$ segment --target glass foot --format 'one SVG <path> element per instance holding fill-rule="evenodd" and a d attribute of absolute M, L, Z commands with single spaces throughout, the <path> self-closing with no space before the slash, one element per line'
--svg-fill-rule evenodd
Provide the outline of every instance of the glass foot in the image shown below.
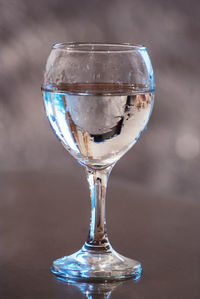
<path fill-rule="evenodd" d="M 108 251 L 96 250 L 97 249 L 87 250 L 85 244 L 82 249 L 72 255 L 63 257 L 56 260 L 53 263 L 51 270 L 55 275 L 61 278 L 68 280 L 95 281 L 110 281 L 127 279 L 128 278 L 139 279 L 141 275 L 142 269 L 141 264 L 134 260 L 125 257 L 119 254 L 112 249 Z"/>

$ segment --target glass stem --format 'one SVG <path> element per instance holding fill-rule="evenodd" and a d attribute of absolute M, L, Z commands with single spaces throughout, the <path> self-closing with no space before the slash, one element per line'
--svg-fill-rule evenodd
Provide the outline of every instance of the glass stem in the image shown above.
<path fill-rule="evenodd" d="M 108 240 L 106 227 L 105 208 L 106 191 L 108 178 L 113 167 L 113 165 L 103 169 L 93 169 L 86 167 L 87 178 L 89 183 L 91 202 L 91 211 L 90 228 L 87 240 L 85 244 L 87 249 L 103 250 L 108 251 L 112 249 Z"/>

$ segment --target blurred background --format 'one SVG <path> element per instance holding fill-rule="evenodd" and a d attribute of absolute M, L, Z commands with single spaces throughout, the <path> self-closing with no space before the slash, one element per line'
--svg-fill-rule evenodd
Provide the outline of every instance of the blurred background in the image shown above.
<path fill-rule="evenodd" d="M 50 128 L 44 112 L 40 88 L 45 64 L 52 44 L 58 42 L 81 41 L 112 42 L 128 42 L 147 45 L 148 50 L 154 67 L 156 82 L 156 92 L 155 107 L 151 118 L 148 127 L 138 142 L 117 164 L 113 170 L 112 176 L 140 185 L 155 192 L 175 195 L 189 199 L 196 198 L 200 193 L 199 181 L 200 177 L 200 119 L 199 115 L 200 107 L 200 69 L 199 65 L 200 59 L 200 1 L 172 0 L 109 0 L 42 0 L 38 1 L 22 0 L 0 0 L 0 172 L 20 172 L 24 171 L 55 172 L 81 177 L 84 172 L 75 160 L 65 150 L 58 141 Z"/>

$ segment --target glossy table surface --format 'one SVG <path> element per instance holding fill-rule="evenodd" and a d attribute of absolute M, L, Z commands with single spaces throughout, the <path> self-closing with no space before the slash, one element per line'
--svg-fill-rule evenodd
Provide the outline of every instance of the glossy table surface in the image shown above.
<path fill-rule="evenodd" d="M 200 199 L 192 200 L 173 198 L 152 193 L 142 189 L 130 182 L 121 181 L 111 177 L 109 183 L 107 197 L 107 221 L 108 233 L 112 246 L 123 255 L 139 260 L 144 268 L 142 278 L 138 281 L 129 280 L 118 283 L 107 284 L 67 283 L 56 279 L 49 270 L 52 260 L 62 256 L 70 254 L 80 248 L 86 239 L 89 223 L 90 211 L 89 194 L 86 181 L 82 176 L 72 177 L 55 174 L 35 173 L 28 172 L 24 173 L 0 174 L 0 298 L 4 299 L 11 298 L 57 299 L 68 298 L 95 298 L 178 299 L 193 299 L 200 298 Z"/>

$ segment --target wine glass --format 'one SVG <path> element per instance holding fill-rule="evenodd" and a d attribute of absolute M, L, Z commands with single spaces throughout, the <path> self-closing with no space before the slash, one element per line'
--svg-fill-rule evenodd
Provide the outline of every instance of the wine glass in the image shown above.
<path fill-rule="evenodd" d="M 52 128 L 58 138 L 66 149 L 79 163 L 85 167 L 91 195 L 91 213 L 90 228 L 87 240 L 80 250 L 71 255 L 60 258 L 54 261 L 51 270 L 56 276 L 69 280 L 106 281 L 119 280 L 132 277 L 137 280 L 140 276 L 142 269 L 140 262 L 125 257 L 119 254 L 112 248 L 107 235 L 105 215 L 105 201 L 107 181 L 110 173 L 116 162 L 135 144 L 148 122 L 152 110 L 154 98 L 154 79 L 152 65 L 145 46 L 126 44 L 88 43 L 60 43 L 53 46 L 47 61 L 42 89 L 46 113 Z"/>

